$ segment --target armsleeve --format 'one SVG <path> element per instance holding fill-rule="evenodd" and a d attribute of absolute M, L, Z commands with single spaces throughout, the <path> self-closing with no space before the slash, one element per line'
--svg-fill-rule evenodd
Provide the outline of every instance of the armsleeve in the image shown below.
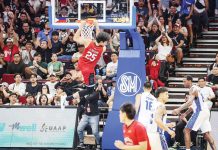
<path fill-rule="evenodd" d="M 144 126 L 140 125 L 139 124 L 136 128 L 136 135 L 138 142 L 143 142 L 148 141 L 148 137 L 147 132 Z M 143 133 L 145 134 L 142 134 Z"/>

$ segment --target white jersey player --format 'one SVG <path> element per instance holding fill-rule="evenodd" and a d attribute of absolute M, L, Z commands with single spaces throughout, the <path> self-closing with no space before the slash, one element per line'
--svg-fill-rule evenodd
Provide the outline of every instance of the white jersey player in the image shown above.
<path fill-rule="evenodd" d="M 186 77 L 184 80 L 184 87 L 189 88 L 189 100 L 180 107 L 174 110 L 173 113 L 174 115 L 178 115 L 181 111 L 191 106 L 183 115 L 182 113 L 182 118 L 184 118 L 192 111 L 194 112 L 188 122 L 184 130 L 184 131 L 186 150 L 190 150 L 190 133 L 193 129 L 193 131 L 198 131 L 200 128 L 205 138 L 209 143 L 212 149 L 212 150 L 216 150 L 216 148 L 214 140 L 210 134 L 211 129 L 211 125 L 209 121 L 210 112 L 209 111 L 208 107 L 205 105 L 202 93 L 200 93 L 200 89 L 198 86 L 192 85 L 192 80 L 193 80 L 192 76 L 186 76 Z"/>
<path fill-rule="evenodd" d="M 156 111 L 158 104 L 157 99 L 150 93 L 152 89 L 152 86 L 150 82 L 146 82 L 144 85 L 144 92 L 136 96 L 136 104 L 135 102 L 136 111 L 138 115 L 138 121 L 144 125 L 147 131 L 151 147 L 151 150 L 154 150 L 161 149 L 161 142 L 159 137 L 158 128 L 156 123 L 154 120 L 155 111 Z"/>
<path fill-rule="evenodd" d="M 175 136 L 175 132 L 170 129 L 171 128 L 175 126 L 175 124 L 171 123 L 166 124 L 166 119 L 167 113 L 166 109 L 165 104 L 168 100 L 168 90 L 164 87 L 162 87 L 157 89 L 156 94 L 158 100 L 156 109 L 155 111 L 154 120 L 157 125 L 157 128 L 158 138 L 155 139 L 160 139 L 161 148 L 158 149 L 160 150 L 168 150 L 168 146 L 166 140 L 165 141 L 164 131 L 168 132 L 170 134 L 171 138 L 174 138 Z M 158 150 L 157 149 L 153 149 L 156 150 Z"/>

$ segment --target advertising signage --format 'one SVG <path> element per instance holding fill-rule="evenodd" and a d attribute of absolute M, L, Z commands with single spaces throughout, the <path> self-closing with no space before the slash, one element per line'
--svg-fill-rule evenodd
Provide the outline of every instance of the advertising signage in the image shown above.
<path fill-rule="evenodd" d="M 63 109 L 57 108 L 0 108 L 0 147 L 20 147 L 49 148 L 70 148 L 74 147 L 75 134 L 77 121 L 77 108 L 67 108 Z"/>

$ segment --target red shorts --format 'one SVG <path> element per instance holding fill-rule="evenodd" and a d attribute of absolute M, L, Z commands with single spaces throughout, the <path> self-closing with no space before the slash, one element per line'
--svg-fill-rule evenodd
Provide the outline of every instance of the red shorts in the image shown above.
<path fill-rule="evenodd" d="M 94 74 L 94 69 L 93 69 L 88 66 L 80 65 L 82 64 L 78 63 L 78 66 L 82 73 L 84 80 L 85 84 L 88 85 L 93 84 L 94 80 L 93 82 L 94 79 L 91 79 L 90 81 L 90 75 Z"/>
<path fill-rule="evenodd" d="M 81 70 L 84 80 L 84 81 L 86 85 L 90 85 L 90 81 L 89 78 L 92 73 L 93 75 L 93 70 L 92 72 L 87 70 L 82 70 L 84 71 Z"/>

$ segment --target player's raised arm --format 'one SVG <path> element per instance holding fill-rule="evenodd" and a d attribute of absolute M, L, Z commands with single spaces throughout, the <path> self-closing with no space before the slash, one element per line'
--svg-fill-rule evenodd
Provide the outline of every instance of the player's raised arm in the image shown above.
<path fill-rule="evenodd" d="M 90 45 L 91 39 L 85 39 L 81 37 L 81 33 L 82 29 L 86 23 L 85 21 L 81 21 L 79 29 L 77 31 L 74 36 L 73 40 L 78 43 L 85 46 L 86 47 L 88 47 L 89 43 Z"/>
<path fill-rule="evenodd" d="M 191 88 L 189 94 L 190 95 L 187 102 L 183 104 L 178 108 L 173 110 L 172 114 L 174 115 L 178 115 L 181 111 L 187 108 L 192 105 L 193 101 L 195 98 L 196 97 L 198 97 L 198 90 L 195 86 Z"/>

